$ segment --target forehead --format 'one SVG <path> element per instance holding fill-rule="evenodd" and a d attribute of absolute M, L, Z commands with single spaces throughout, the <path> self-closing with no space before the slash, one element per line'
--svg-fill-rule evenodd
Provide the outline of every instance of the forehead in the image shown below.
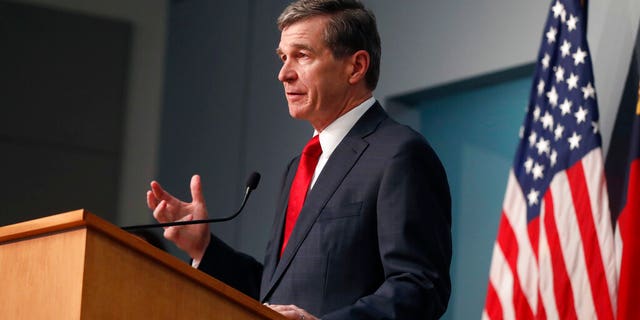
<path fill-rule="evenodd" d="M 307 18 L 294 23 L 286 27 L 282 31 L 278 51 L 294 48 L 303 48 L 319 50 L 325 46 L 324 37 L 326 24 L 329 19 L 327 16 L 316 16 Z"/>

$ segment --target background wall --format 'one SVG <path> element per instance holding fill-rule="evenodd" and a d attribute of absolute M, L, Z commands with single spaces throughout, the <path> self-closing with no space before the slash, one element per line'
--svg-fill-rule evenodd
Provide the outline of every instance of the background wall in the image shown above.
<path fill-rule="evenodd" d="M 451 277 L 454 284 L 450 304 L 445 319 L 475 319 L 483 308 L 492 250 L 496 236 L 500 213 L 505 191 L 505 185 L 514 155 L 514 149 L 518 142 L 518 131 L 522 123 L 524 109 L 517 107 L 521 101 L 527 101 L 531 86 L 531 67 L 515 72 L 491 82 L 486 78 L 471 80 L 470 87 L 429 95 L 425 94 L 412 105 L 420 110 L 421 132 L 438 152 L 447 172 L 452 198 L 453 246 L 454 255 L 451 267 Z"/>
<path fill-rule="evenodd" d="M 4 150 L 0 162 L 0 174 L 3 182 L 0 187 L 0 225 L 36 218 L 46 213 L 74 210 L 81 206 L 90 206 L 112 221 L 116 211 L 123 144 L 122 139 L 130 46 L 130 26 L 123 21 L 16 3 L 0 2 L 0 41 L 3 45 L 0 56 L 0 102 L 3 112 L 0 122 L 0 150 Z"/>
<path fill-rule="evenodd" d="M 188 181 L 193 172 L 201 174 L 211 215 L 226 215 L 235 210 L 240 200 L 245 178 L 252 171 L 259 171 L 264 178 L 243 213 L 237 220 L 212 227 L 214 232 L 234 246 L 261 259 L 272 217 L 277 186 L 286 162 L 296 154 L 313 132 L 309 125 L 289 119 L 285 100 L 276 77 L 280 64 L 274 52 L 280 38 L 274 21 L 288 0 L 243 0 L 233 1 L 211 0 L 135 0 L 131 1 L 29 0 L 31 2 L 91 14 L 119 17 L 133 23 L 134 35 L 125 132 L 125 152 L 117 222 L 122 224 L 143 223 L 151 219 L 143 201 L 149 180 L 157 178 L 168 190 L 188 200 Z M 375 95 L 389 106 L 397 118 L 420 129 L 421 123 L 416 110 L 387 99 L 532 62 L 536 57 L 549 1 L 471 0 L 445 1 L 406 0 L 402 1 L 363 0 L 377 14 L 383 47 L 381 81 Z M 601 127 L 605 150 L 608 145 L 640 18 L 640 3 L 636 0 L 603 0 L 590 3 L 588 31 L 601 115 Z M 491 223 L 496 224 L 500 213 L 495 212 Z M 524 110 L 526 100 L 513 108 Z M 453 283 L 462 288 L 465 283 Z"/>
<path fill-rule="evenodd" d="M 116 217 L 112 222 L 127 224 L 141 221 L 147 214 L 146 204 L 142 201 L 150 179 L 156 175 L 157 167 L 157 154 L 164 75 L 166 24 L 167 11 L 169 7 L 167 0 L 121 0 L 99 1 L 69 0 L 17 0 L 16 2 L 60 10 L 64 10 L 73 13 L 124 21 L 132 27 L 129 60 L 129 73 L 127 77 L 126 102 L 122 136 L 123 136 L 122 165 L 119 175 L 119 191 Z M 100 181 L 93 181 L 84 187 L 90 188 L 92 183 L 100 184 Z M 47 212 L 41 214 L 51 214 L 55 212 Z"/>

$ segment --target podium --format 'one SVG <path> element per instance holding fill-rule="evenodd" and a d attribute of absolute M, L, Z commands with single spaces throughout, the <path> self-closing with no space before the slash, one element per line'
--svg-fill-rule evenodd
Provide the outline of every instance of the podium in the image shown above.
<path fill-rule="evenodd" d="M 0 228 L 0 319 L 231 319 L 235 320 L 254 319 L 285 319 L 282 316 L 249 297 L 213 278 L 197 270 L 180 260 L 84 210 L 78 210 L 6 226 Z"/>

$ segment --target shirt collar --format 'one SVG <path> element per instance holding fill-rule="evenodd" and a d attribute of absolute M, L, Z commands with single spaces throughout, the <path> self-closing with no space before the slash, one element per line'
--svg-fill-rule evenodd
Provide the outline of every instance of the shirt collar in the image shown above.
<path fill-rule="evenodd" d="M 322 149 L 322 153 L 321 157 L 329 157 L 334 150 L 355 124 L 362 116 L 376 101 L 374 97 L 371 97 L 362 103 L 337 119 L 328 126 L 321 132 L 319 134 L 319 138 Z M 314 136 L 318 134 L 318 132 L 314 130 Z"/>

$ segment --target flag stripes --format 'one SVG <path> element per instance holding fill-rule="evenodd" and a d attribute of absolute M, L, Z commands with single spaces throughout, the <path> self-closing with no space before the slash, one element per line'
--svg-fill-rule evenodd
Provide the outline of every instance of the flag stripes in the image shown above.
<path fill-rule="evenodd" d="M 553 0 L 544 30 L 526 116 L 520 132 L 520 141 L 509 176 L 493 255 L 483 319 L 614 319 L 617 287 L 613 232 L 605 183 L 595 86 L 586 34 L 586 6 L 575 0 Z"/>
<path fill-rule="evenodd" d="M 572 167 L 555 176 L 543 198 L 541 219 L 540 232 L 537 248 L 537 260 L 531 245 L 532 232 L 521 232 L 528 227 L 521 214 L 510 214 L 526 207 L 526 200 L 518 190 L 517 181 L 511 172 L 493 257 L 492 268 L 483 319 L 614 319 L 615 291 L 615 267 L 613 263 L 613 241 L 608 217 L 596 213 L 591 207 L 607 205 L 606 199 L 601 198 L 607 194 L 603 174 L 593 174 L 592 168 L 602 166 L 601 149 L 595 149 Z"/>

